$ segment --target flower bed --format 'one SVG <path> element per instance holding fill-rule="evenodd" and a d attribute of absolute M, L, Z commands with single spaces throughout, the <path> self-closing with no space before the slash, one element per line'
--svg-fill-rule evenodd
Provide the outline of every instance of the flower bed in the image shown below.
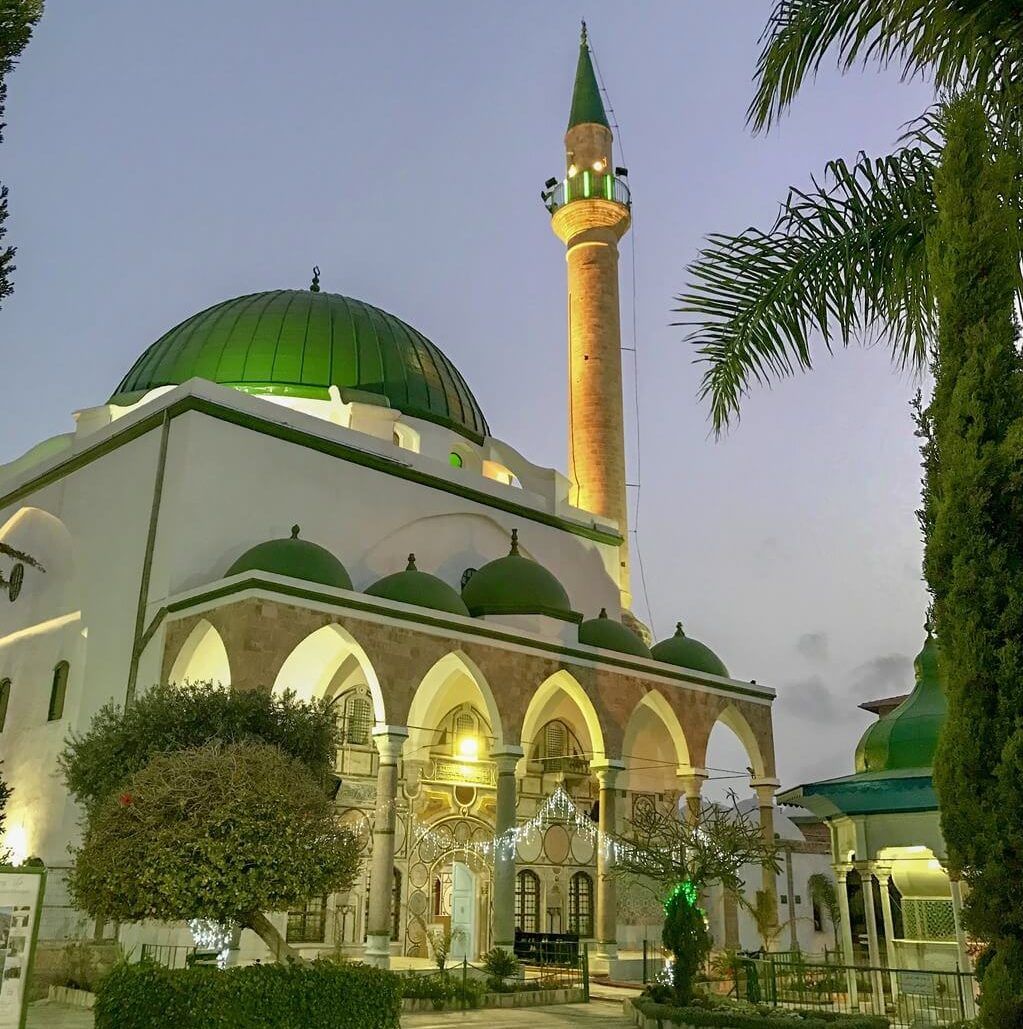
<path fill-rule="evenodd" d="M 257 965 L 223 970 L 201 967 L 171 970 L 148 962 L 118 965 L 99 984 L 95 1009 L 95 1029 L 210 1029 L 262 1029 L 268 1025 L 280 1029 L 398 1029 L 401 1009 L 400 978 L 394 974 L 362 965 L 320 961 L 305 965 Z"/>
<path fill-rule="evenodd" d="M 862 1015 L 844 1015 L 817 1011 L 803 1012 L 746 1003 L 741 1001 L 719 1002 L 711 1006 L 680 1007 L 643 998 L 625 1001 L 626 1012 L 631 1014 L 636 1024 L 644 1029 L 674 1026 L 680 1029 L 889 1029 L 891 1023 L 885 1017 Z"/>
<path fill-rule="evenodd" d="M 581 1002 L 585 997 L 582 987 L 562 987 L 538 988 L 538 982 L 503 980 L 499 978 L 483 978 L 473 974 L 464 978 L 456 968 L 453 974 L 447 975 L 409 973 L 401 978 L 402 1010 L 407 1012 L 437 1010 L 454 1010 L 483 1008 L 523 1007 L 552 1004 Z"/>

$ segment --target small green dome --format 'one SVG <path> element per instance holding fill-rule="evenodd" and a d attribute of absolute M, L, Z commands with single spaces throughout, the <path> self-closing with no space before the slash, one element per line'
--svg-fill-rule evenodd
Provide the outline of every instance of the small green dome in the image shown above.
<path fill-rule="evenodd" d="M 685 635 L 680 621 L 674 635 L 655 644 L 651 649 L 652 657 L 656 660 L 688 669 L 727 678 L 730 674 L 721 659 L 706 645 Z"/>
<path fill-rule="evenodd" d="M 931 768 L 940 730 L 947 714 L 946 699 L 938 668 L 939 646 L 929 631 L 923 648 L 914 661 L 915 683 L 912 693 L 896 708 L 868 727 L 856 748 L 855 763 L 857 772 L 887 771 Z"/>
<path fill-rule="evenodd" d="M 351 590 L 353 585 L 347 571 L 341 562 L 327 549 L 309 541 L 299 539 L 300 526 L 294 525 L 290 538 L 272 540 L 256 545 L 241 555 L 231 566 L 227 572 L 228 576 L 248 571 L 262 571 L 334 587 Z"/>
<path fill-rule="evenodd" d="M 134 403 L 152 388 L 181 384 L 194 376 L 253 394 L 327 400 L 330 387 L 373 394 L 404 414 L 442 424 L 477 442 L 490 433 L 484 415 L 461 374 L 437 346 L 399 318 L 369 304 L 337 294 L 321 292 L 314 281 L 315 290 L 278 290 L 251 294 L 224 301 L 190 317 L 167 332 L 142 354 L 116 389 L 109 403 L 123 405 Z"/>
<path fill-rule="evenodd" d="M 619 621 L 608 617 L 606 609 L 602 608 L 598 617 L 584 621 L 579 625 L 578 638 L 580 643 L 591 646 L 651 659 L 651 651 L 637 634 Z"/>
<path fill-rule="evenodd" d="M 513 530 L 509 555 L 492 561 L 473 573 L 462 589 L 462 598 L 472 616 L 538 614 L 570 621 L 581 621 L 581 616 L 572 610 L 570 600 L 563 586 L 551 572 L 537 562 L 519 554 L 517 530 Z"/>
<path fill-rule="evenodd" d="M 416 567 L 414 554 L 410 554 L 406 570 L 386 576 L 364 590 L 366 594 L 384 599 L 465 616 L 470 614 L 460 595 L 450 586 L 437 576 L 420 571 Z"/>

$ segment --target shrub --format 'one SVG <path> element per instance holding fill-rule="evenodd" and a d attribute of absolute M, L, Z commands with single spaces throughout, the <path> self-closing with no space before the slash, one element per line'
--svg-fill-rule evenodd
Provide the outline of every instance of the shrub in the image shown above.
<path fill-rule="evenodd" d="M 70 941 L 63 949 L 59 969 L 59 978 L 56 985 L 78 990 L 92 991 L 98 978 L 99 968 L 93 948 L 85 941 Z"/>
<path fill-rule="evenodd" d="M 645 1016 L 665 1022 L 665 1029 L 672 1023 L 706 1029 L 779 1029 L 783 1026 L 793 1029 L 889 1029 L 890 1023 L 887 1018 L 878 1016 L 834 1015 L 826 1018 L 818 1014 L 769 1008 L 758 1008 L 752 1005 L 729 1002 L 723 1004 L 716 1002 L 710 1007 L 689 1006 L 681 1007 L 640 999 L 633 1002 Z"/>
<path fill-rule="evenodd" d="M 441 1010 L 447 1005 L 461 1005 L 464 1000 L 465 1007 L 476 1008 L 480 1006 L 487 988 L 478 978 L 467 978 L 464 983 L 458 974 L 451 975 L 419 974 L 412 972 L 400 978 L 401 994 L 403 998 L 430 1000 L 436 1010 Z"/>
<path fill-rule="evenodd" d="M 255 965 L 222 971 L 203 967 L 172 971 L 149 962 L 117 965 L 99 984 L 95 1009 L 95 1029 L 216 1029 L 343 1029 L 399 1029 L 401 979 L 392 973 L 362 965 L 344 965 L 320 960 L 308 965 Z"/>
<path fill-rule="evenodd" d="M 484 970 L 492 977 L 501 979 L 510 978 L 516 975 L 519 969 L 519 962 L 511 951 L 496 946 L 483 955 L 482 962 Z"/>

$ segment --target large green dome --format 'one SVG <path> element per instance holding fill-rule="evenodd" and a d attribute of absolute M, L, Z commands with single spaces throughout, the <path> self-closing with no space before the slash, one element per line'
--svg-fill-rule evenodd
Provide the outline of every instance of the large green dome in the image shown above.
<path fill-rule="evenodd" d="M 938 668 L 939 647 L 929 632 L 924 647 L 914 662 L 915 685 L 911 694 L 896 708 L 868 727 L 856 748 L 855 763 L 857 772 L 888 771 L 931 767 L 940 731 L 947 712 L 947 703 Z"/>
<path fill-rule="evenodd" d="M 230 576 L 248 571 L 262 571 L 343 589 L 351 590 L 353 585 L 349 575 L 342 563 L 327 549 L 310 541 L 299 539 L 300 526 L 294 525 L 290 538 L 274 539 L 257 545 L 244 552 L 231 566 L 225 575 Z"/>
<path fill-rule="evenodd" d="M 655 644 L 651 649 L 652 656 L 656 660 L 675 665 L 683 668 L 727 678 L 729 674 L 728 669 L 717 655 L 702 642 L 686 636 L 681 623 L 677 623 L 675 635 Z"/>
<path fill-rule="evenodd" d="M 592 618 L 581 623 L 578 632 L 579 642 L 586 645 L 651 659 L 651 651 L 637 634 L 621 622 L 608 616 L 606 609 L 602 608 L 597 618 Z"/>
<path fill-rule="evenodd" d="M 153 388 L 179 384 L 195 376 L 251 393 L 328 400 L 330 386 L 374 394 L 405 414 L 445 425 L 478 442 L 489 430 L 480 407 L 458 370 L 430 340 L 395 316 L 363 302 L 335 294 L 305 290 L 275 290 L 229 299 L 190 317 L 163 335 L 140 357 L 117 388 L 109 402 L 122 405 L 132 403 Z"/>
<path fill-rule="evenodd" d="M 468 617 L 469 611 L 457 591 L 437 576 L 420 571 L 416 567 L 414 554 L 410 554 L 406 570 L 383 577 L 365 590 L 365 594 L 394 601 Z"/>
<path fill-rule="evenodd" d="M 462 590 L 462 598 L 472 616 L 538 614 L 573 622 L 581 622 L 581 616 L 573 611 L 568 595 L 561 583 L 547 568 L 519 553 L 517 530 L 513 530 L 509 555 L 489 562 L 471 575 Z"/>

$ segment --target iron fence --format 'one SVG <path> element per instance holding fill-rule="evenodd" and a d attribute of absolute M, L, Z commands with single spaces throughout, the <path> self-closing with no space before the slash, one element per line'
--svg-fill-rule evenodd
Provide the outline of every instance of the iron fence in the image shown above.
<path fill-rule="evenodd" d="M 196 946 L 145 944 L 141 945 L 140 959 L 144 961 L 150 961 L 170 969 L 185 968 L 194 960 L 197 950 Z"/>
<path fill-rule="evenodd" d="M 795 955 L 772 955 L 759 958 L 738 958 L 735 972 L 737 995 L 749 1001 L 794 1009 L 836 1013 L 887 1015 L 894 1029 L 918 1029 L 947 1026 L 961 1020 L 975 1017 L 974 976 L 954 971 L 888 969 L 880 966 L 852 966 L 826 962 L 808 962 Z"/>

